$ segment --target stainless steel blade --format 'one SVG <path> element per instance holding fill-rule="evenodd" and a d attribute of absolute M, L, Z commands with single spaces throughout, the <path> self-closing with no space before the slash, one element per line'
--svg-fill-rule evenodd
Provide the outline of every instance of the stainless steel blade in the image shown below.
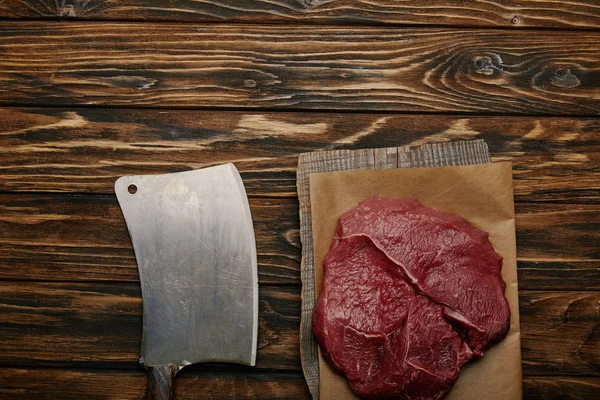
<path fill-rule="evenodd" d="M 115 191 L 130 233 L 140 274 L 143 300 L 143 338 L 140 361 L 147 367 L 166 365 L 181 366 L 201 362 L 228 362 L 254 365 L 256 356 L 258 305 L 257 264 L 254 232 L 247 198 L 240 175 L 232 163 L 209 168 L 165 175 L 121 177 L 115 182 Z"/>

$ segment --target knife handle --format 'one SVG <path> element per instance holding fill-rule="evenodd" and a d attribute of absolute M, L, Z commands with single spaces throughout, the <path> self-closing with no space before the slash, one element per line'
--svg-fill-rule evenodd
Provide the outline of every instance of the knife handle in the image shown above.
<path fill-rule="evenodd" d="M 174 387 L 173 383 L 175 376 L 180 368 L 175 366 L 168 365 L 164 366 L 147 367 L 149 376 L 148 381 L 147 400 L 169 400 L 173 398 Z"/>

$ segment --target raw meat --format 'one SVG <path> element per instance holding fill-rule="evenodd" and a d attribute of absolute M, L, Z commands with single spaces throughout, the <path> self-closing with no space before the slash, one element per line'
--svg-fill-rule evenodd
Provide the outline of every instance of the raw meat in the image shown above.
<path fill-rule="evenodd" d="M 486 233 L 475 228 L 461 218 L 424 206 L 415 199 L 396 199 L 370 198 L 341 217 L 329 252 L 324 263 L 325 273 L 322 290 L 313 315 L 313 330 L 322 349 L 334 368 L 347 376 L 354 391 L 365 399 L 440 399 L 449 391 L 456 380 L 462 366 L 474 356 L 481 357 L 490 345 L 507 336 L 510 314 L 501 276 L 502 258 L 494 251 Z"/>

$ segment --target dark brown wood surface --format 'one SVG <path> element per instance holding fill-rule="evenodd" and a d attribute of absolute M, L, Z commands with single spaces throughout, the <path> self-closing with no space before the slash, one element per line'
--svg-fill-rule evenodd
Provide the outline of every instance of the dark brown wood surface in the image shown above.
<path fill-rule="evenodd" d="M 4 22 L 0 27 L 0 104 L 91 106 L 267 108 L 304 109 L 335 109 L 373 111 L 386 110 L 420 112 L 473 112 L 566 115 L 597 115 L 600 110 L 600 99 L 597 95 L 600 76 L 600 32 L 475 30 L 283 25 L 218 25 L 78 22 L 70 23 Z"/>
<path fill-rule="evenodd" d="M 142 371 L 124 370 L 80 370 L 9 368 L 1 368 L 0 373 L 0 393 L 14 400 L 47 399 L 64 398 L 65 388 L 72 394 L 72 398 L 101 399 L 124 399 L 139 400 L 143 399 L 147 376 Z M 266 400 L 300 399 L 309 400 L 310 397 L 301 372 L 267 372 L 237 371 L 233 373 L 207 371 L 198 368 L 183 372 L 177 378 L 175 394 L 177 400 L 196 400 L 200 398 L 210 400 L 232 400 L 254 398 Z M 525 394 L 533 399 L 589 400 L 597 397 L 597 393 L 600 388 L 600 378 L 596 377 L 579 378 L 575 377 L 536 377 L 530 376 L 523 379 Z"/>
<path fill-rule="evenodd" d="M 298 112 L 228 112 L 225 119 L 222 111 L 102 109 L 68 108 L 0 108 L 0 156 L 1 160 L 0 190 L 15 192 L 58 192 L 112 194 L 114 179 L 126 174 L 163 173 L 204 167 L 224 162 L 234 162 L 240 170 L 250 196 L 296 197 L 295 172 L 298 154 L 307 151 L 412 145 L 442 141 L 481 138 L 487 142 L 494 160 L 511 161 L 514 166 L 515 192 L 517 200 L 600 203 L 600 118 L 501 117 Z"/>
<path fill-rule="evenodd" d="M 1 288 L 2 300 L 0 316 L 3 320 L 14 319 L 0 327 L 3 339 L 0 345 L 0 365 L 8 367 L 81 367 L 137 369 L 142 327 L 141 306 L 141 293 L 138 286 L 122 284 L 13 282 Z M 600 337 L 597 333 L 598 305 L 600 301 L 600 293 L 593 291 L 575 291 L 563 292 L 520 290 L 520 300 L 523 373 L 527 376 L 581 375 L 588 376 L 600 376 L 597 356 L 594 352 L 600 345 Z M 298 371 L 300 364 L 299 340 L 300 304 L 300 291 L 298 286 L 261 286 L 259 305 L 260 312 L 257 370 L 275 370 Z M 214 369 L 228 370 L 223 366 L 213 366 Z"/>
<path fill-rule="evenodd" d="M 70 397 L 76 399 L 84 398 L 93 400 L 118 399 L 140 400 L 145 399 L 146 374 L 141 371 L 131 370 L 113 370 L 97 369 L 89 370 L 75 369 L 71 370 L 57 369 L 0 368 L 0 394 L 14 400 L 49 399 L 65 398 L 66 387 Z M 175 399 L 180 400 L 229 400 L 248 399 L 281 400 L 300 399 L 309 400 L 310 397 L 301 372 L 297 371 L 252 371 L 248 369 L 237 369 L 233 371 L 212 371 L 194 366 L 194 370 L 184 370 L 177 376 L 175 388 Z M 591 388 L 583 386 L 586 382 L 572 381 L 557 386 L 561 389 L 578 394 L 590 393 Z M 533 378 L 532 383 L 534 388 L 540 387 Z M 600 383 L 596 383 L 592 388 L 597 388 Z"/>
<path fill-rule="evenodd" d="M 4 0 L 0 5 L 0 18 L 19 19 L 23 18 L 66 19 L 188 21 L 282 23 L 299 22 L 318 23 L 390 24 L 511 27 L 556 27 L 576 29 L 600 28 L 600 18 L 596 0 L 553 1 L 519 0 L 494 0 L 483 2 L 464 2 L 449 0 L 425 0 L 405 2 L 401 1 L 393 2 L 382 0 L 367 1 L 361 0 L 339 0 L 335 1 L 315 0 L 214 0 L 205 1 L 181 0 L 176 1 L 158 0 L 138 0 L 125 2 L 112 0 L 62 1 L 38 0 Z"/>
<path fill-rule="evenodd" d="M 108 196 L 95 196 L 91 197 L 66 195 L 0 194 L 0 279 L 24 281 L 123 282 L 139 283 L 135 261 L 126 226 L 116 200 Z M 587 290 L 600 289 L 600 248 L 595 241 L 600 224 L 600 204 L 516 203 L 517 238 L 520 287 L 526 289 L 550 289 Z M 300 247 L 297 203 L 295 199 L 251 198 L 250 203 L 256 234 L 259 268 L 259 282 L 263 285 L 299 285 Z M 87 227 L 83 233 L 79 228 L 83 226 Z"/>
<path fill-rule="evenodd" d="M 600 46 L 600 5 L 594 0 L 554 1 L 521 0 L 466 2 L 450 0 L 420 1 L 346 0 L 200 1 L 62 1 L 0 0 L 0 399 L 145 399 L 147 375 L 138 365 L 142 323 L 139 281 L 130 239 L 111 187 L 120 175 L 176 172 L 228 162 L 238 165 L 248 191 L 257 237 L 260 291 L 259 345 L 257 367 L 210 364 L 187 367 L 175 381 L 176 399 L 309 399 L 300 367 L 298 336 L 300 316 L 300 246 L 295 174 L 298 154 L 308 151 L 410 145 L 478 137 L 488 142 L 494 161 L 512 161 L 516 204 L 524 399 L 600 399 Z"/>

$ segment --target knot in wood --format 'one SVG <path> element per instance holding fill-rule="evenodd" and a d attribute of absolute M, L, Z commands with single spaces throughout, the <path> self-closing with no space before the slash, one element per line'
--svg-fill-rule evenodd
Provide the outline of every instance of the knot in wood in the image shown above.
<path fill-rule="evenodd" d="M 478 56 L 473 59 L 473 63 L 475 67 L 475 72 L 485 75 L 493 75 L 495 70 L 502 71 L 500 66 L 502 61 L 499 56 L 493 57 L 497 60 L 493 60 L 491 56 Z"/>
<path fill-rule="evenodd" d="M 577 76 L 573 74 L 569 68 L 560 68 L 555 71 L 554 75 L 551 79 L 551 83 L 556 86 L 566 88 L 578 87 L 581 83 Z"/>
<path fill-rule="evenodd" d="M 257 82 L 255 80 L 251 79 L 245 79 L 243 83 L 244 87 L 251 88 L 253 88 L 257 86 Z"/>
<path fill-rule="evenodd" d="M 70 5 L 65 5 L 57 10 L 57 16 L 60 17 L 77 17 L 76 12 L 74 6 L 69 4 Z"/>
<path fill-rule="evenodd" d="M 267 306 L 264 301 L 260 301 L 259 304 L 259 312 L 261 313 L 265 313 L 267 310 Z"/>
<path fill-rule="evenodd" d="M 297 229 L 291 229 L 287 231 L 286 231 L 284 235 L 285 238 L 288 243 L 294 247 L 301 248 L 299 230 Z"/>
<path fill-rule="evenodd" d="M 311 8 L 316 7 L 320 5 L 320 0 L 298 0 L 302 6 L 303 6 L 306 8 Z"/>
<path fill-rule="evenodd" d="M 510 21 L 512 23 L 510 24 L 516 25 L 520 23 L 520 18 L 516 15 L 512 17 Z"/>

